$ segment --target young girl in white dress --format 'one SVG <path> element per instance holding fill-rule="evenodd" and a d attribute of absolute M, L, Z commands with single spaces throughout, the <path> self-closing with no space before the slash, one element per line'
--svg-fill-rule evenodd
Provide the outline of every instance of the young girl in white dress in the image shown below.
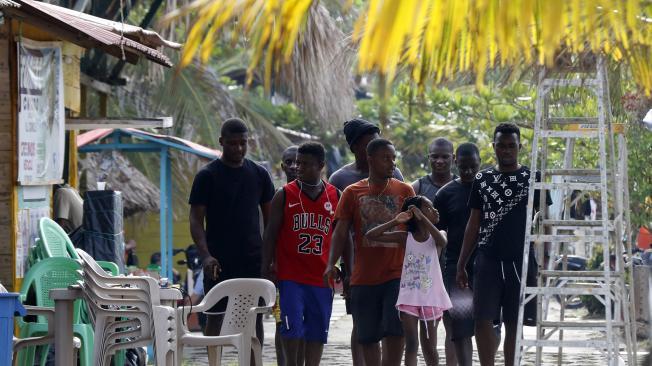
<path fill-rule="evenodd" d="M 446 233 L 437 229 L 435 225 L 439 220 L 439 214 L 428 199 L 422 196 L 417 196 L 406 199 L 403 204 L 402 211 L 392 220 L 373 229 L 365 234 L 368 239 L 376 241 L 395 242 L 404 243 L 406 247 L 399 293 L 396 306 L 400 314 L 405 336 L 405 365 L 410 366 L 417 365 L 417 356 L 419 341 L 418 322 L 423 321 L 426 329 L 425 340 L 422 333 L 421 345 L 426 364 L 430 366 L 438 363 L 436 351 L 436 334 L 435 321 L 441 318 L 444 311 L 453 307 L 444 286 L 439 261 L 439 254 L 447 242 Z M 408 231 L 393 231 L 394 226 L 404 226 Z"/>

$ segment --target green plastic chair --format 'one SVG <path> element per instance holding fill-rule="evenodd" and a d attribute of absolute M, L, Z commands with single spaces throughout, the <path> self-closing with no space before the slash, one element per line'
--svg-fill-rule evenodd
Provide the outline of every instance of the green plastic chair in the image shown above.
<path fill-rule="evenodd" d="M 39 219 L 39 226 L 38 231 L 42 246 L 42 254 L 46 257 L 66 257 L 71 258 L 71 254 L 69 253 L 68 246 L 73 247 L 72 243 L 66 232 L 54 221 L 46 217 Z"/>
<path fill-rule="evenodd" d="M 79 257 L 72 242 L 66 232 L 54 221 L 46 217 L 39 219 L 39 238 L 37 240 L 37 245 L 34 251 L 34 256 L 37 260 L 45 258 L 52 258 L 56 257 L 65 258 L 70 258 L 77 261 Z M 108 273 L 114 276 L 119 275 L 119 268 L 114 262 L 98 261 L 98 264 Z M 91 322 L 87 315 L 85 307 L 81 307 L 80 315 L 75 323 L 86 325 L 90 326 Z M 125 355 L 125 351 L 119 351 L 114 358 L 115 364 L 120 366 L 124 364 Z M 79 356 L 84 356 L 82 351 Z M 91 345 L 91 357 L 92 355 L 92 343 Z"/>
<path fill-rule="evenodd" d="M 54 257 L 52 258 L 45 258 L 34 264 L 26 274 L 21 287 L 21 301 L 24 303 L 33 296 L 34 301 L 33 305 L 45 307 L 54 307 L 54 301 L 49 298 L 49 290 L 57 288 L 65 288 L 76 283 L 81 277 L 77 271 L 81 269 L 80 263 L 70 258 Z M 73 333 L 81 340 L 80 359 L 82 365 L 93 366 L 93 346 L 94 330 L 90 324 L 84 324 L 81 320 L 81 299 L 74 302 L 73 313 Z M 38 316 L 35 322 L 26 322 L 22 319 L 17 320 L 21 338 L 33 337 L 47 334 L 48 326 L 46 318 Z M 18 353 L 18 365 L 33 365 L 36 347 L 28 347 Z M 40 346 L 41 356 L 40 364 L 44 366 L 49 346 Z"/>

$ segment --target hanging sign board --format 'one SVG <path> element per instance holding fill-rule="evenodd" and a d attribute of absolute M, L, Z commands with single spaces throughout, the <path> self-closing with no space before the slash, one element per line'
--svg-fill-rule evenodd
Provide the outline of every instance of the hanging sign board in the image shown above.
<path fill-rule="evenodd" d="M 22 185 L 47 185 L 61 182 L 63 170 L 65 146 L 65 127 L 64 92 L 61 42 L 37 42 L 22 38 L 18 41 L 19 88 L 18 135 L 18 182 Z"/>

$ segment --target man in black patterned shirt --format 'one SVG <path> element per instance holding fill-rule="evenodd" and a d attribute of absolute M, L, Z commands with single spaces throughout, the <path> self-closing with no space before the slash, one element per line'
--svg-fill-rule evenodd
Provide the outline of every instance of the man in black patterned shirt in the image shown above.
<path fill-rule="evenodd" d="M 519 127 L 512 124 L 500 124 L 495 128 L 493 146 L 497 161 L 497 165 L 477 173 L 471 189 L 469 204 L 471 212 L 464 235 L 462 250 L 457 265 L 456 283 L 461 287 L 468 287 L 468 277 L 465 269 L 470 256 L 477 243 L 478 250 L 475 264 L 473 285 L 475 332 L 481 366 L 493 366 L 496 348 L 492 320 L 502 317 L 506 330 L 504 347 L 505 365 L 513 365 L 516 337 L 525 235 L 528 191 L 530 187 L 530 169 L 518 163 L 518 155 L 521 148 Z M 526 304 L 524 320 L 525 325 L 534 325 L 536 314 L 535 301 Z M 527 283 L 534 286 L 536 279 L 537 264 L 530 250 Z M 535 191 L 534 203 L 539 203 L 539 192 Z M 547 196 L 546 204 L 551 205 L 551 198 Z"/>

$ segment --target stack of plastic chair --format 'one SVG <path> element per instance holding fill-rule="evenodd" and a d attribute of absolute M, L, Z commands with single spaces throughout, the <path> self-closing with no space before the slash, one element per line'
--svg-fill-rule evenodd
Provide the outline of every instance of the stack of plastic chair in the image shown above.
<path fill-rule="evenodd" d="M 262 365 L 261 345 L 256 337 L 256 319 L 259 314 L 270 313 L 276 298 L 276 289 L 273 283 L 264 279 L 242 279 L 227 280 L 219 283 L 210 290 L 199 304 L 191 307 L 190 311 L 185 307 L 177 309 L 177 328 L 179 332 L 177 338 L 178 345 L 177 354 L 177 364 L 181 365 L 183 350 L 184 346 L 201 347 L 209 347 L 209 365 L 219 365 L 223 346 L 235 347 L 238 352 L 238 365 L 250 365 L 251 352 L 253 349 L 256 366 Z M 208 311 L 223 298 L 229 298 L 219 336 L 204 336 L 190 333 L 187 327 L 187 318 L 191 313 Z M 262 297 L 265 306 L 259 306 L 259 302 Z"/>
<path fill-rule="evenodd" d="M 157 281 L 150 277 L 124 276 L 111 277 L 106 274 L 93 258 L 81 249 L 76 249 L 82 262 L 82 280 L 81 285 L 95 325 L 95 345 L 94 352 L 96 361 L 101 365 L 107 364 L 111 357 L 117 350 L 153 344 L 155 349 L 156 365 L 174 364 L 173 354 L 176 349 L 176 324 L 175 313 L 172 307 L 162 306 L 160 302 L 160 289 Z"/>
<path fill-rule="evenodd" d="M 50 289 L 65 288 L 76 283 L 80 278 L 77 271 L 80 267 L 78 262 L 69 258 L 54 257 L 43 259 L 34 264 L 26 273 L 22 283 L 21 292 L 21 302 L 25 304 L 29 296 L 35 306 L 54 309 L 54 301 L 49 298 Z M 91 324 L 84 324 L 81 320 L 81 299 L 75 302 L 73 313 L 73 332 L 82 342 L 80 353 L 81 365 L 93 365 L 92 357 L 93 343 L 93 330 Z M 47 335 L 49 331 L 47 318 L 41 314 L 36 318 L 36 322 L 26 322 L 22 319 L 18 320 L 20 338 L 28 338 Z M 20 365 L 32 365 L 36 349 L 31 345 L 20 351 L 18 357 Z M 41 354 L 40 365 L 45 364 L 45 360 L 49 346 L 40 346 Z"/>

